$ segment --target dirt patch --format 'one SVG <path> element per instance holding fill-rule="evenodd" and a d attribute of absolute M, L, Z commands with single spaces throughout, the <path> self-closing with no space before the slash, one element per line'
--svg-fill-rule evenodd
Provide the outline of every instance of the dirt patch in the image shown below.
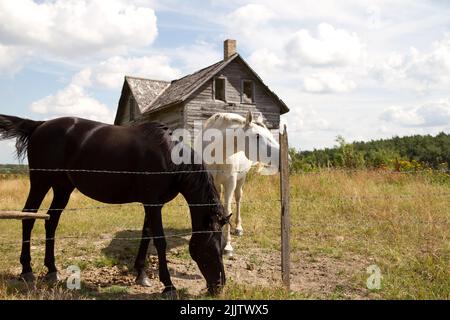
<path fill-rule="evenodd" d="M 304 251 L 291 253 L 291 290 L 308 297 L 322 299 L 336 298 L 353 299 L 363 299 L 374 298 L 373 294 L 364 287 L 364 281 L 357 281 L 358 277 L 365 274 L 365 270 L 371 263 L 364 258 L 354 255 L 348 255 L 337 258 L 331 257 L 324 254 L 311 254 Z M 228 277 L 239 283 L 268 287 L 281 286 L 281 261 L 280 252 L 276 251 L 264 250 L 257 248 L 244 248 L 242 254 L 238 254 L 231 260 L 225 262 Z"/>
<path fill-rule="evenodd" d="M 324 255 L 312 255 L 307 252 L 297 252 L 292 255 L 291 274 L 291 290 L 308 297 L 323 299 L 327 298 L 360 299 L 374 298 L 373 294 L 364 287 L 364 282 L 354 280 L 365 273 L 365 268 L 371 263 L 360 257 L 352 256 L 335 258 Z M 281 287 L 280 253 L 276 251 L 265 250 L 258 248 L 245 248 L 245 253 L 238 248 L 233 258 L 224 260 L 227 278 L 238 284 L 267 287 Z M 156 256 L 151 256 L 147 273 L 153 286 L 147 289 L 134 284 L 134 274 L 128 270 L 115 267 L 92 268 L 83 272 L 83 280 L 87 283 L 100 287 L 108 287 L 114 285 L 120 285 L 129 287 L 127 292 L 132 296 L 156 295 L 162 291 L 163 287 L 158 278 L 158 265 Z M 189 297 L 196 297 L 205 292 L 206 284 L 195 263 L 189 259 L 176 257 L 179 253 L 176 249 L 169 251 L 169 267 L 174 285 Z"/>
<path fill-rule="evenodd" d="M 333 298 L 340 299 L 362 299 L 375 298 L 376 296 L 365 288 L 364 277 L 366 267 L 372 263 L 366 259 L 355 255 L 347 255 L 336 257 L 325 254 L 312 254 L 306 251 L 299 251 L 291 254 L 291 290 L 300 293 L 302 297 L 325 299 Z M 81 272 L 83 290 L 79 297 L 103 299 L 160 299 L 163 288 L 158 276 L 158 260 L 153 248 L 148 259 L 147 274 L 151 280 L 152 287 L 142 287 L 135 284 L 135 274 L 132 269 L 135 255 L 119 245 L 110 256 L 115 259 L 113 264 L 108 266 L 96 265 L 96 257 L 99 251 L 106 248 L 104 243 L 94 243 L 97 254 L 91 257 L 78 257 L 77 261 L 85 261 L 87 265 Z M 224 259 L 227 278 L 236 284 L 270 288 L 281 287 L 281 280 L 280 253 L 275 250 L 264 249 L 256 247 L 240 246 L 236 242 L 234 258 Z M 174 285 L 179 290 L 181 298 L 201 298 L 206 291 L 206 283 L 194 261 L 186 254 L 184 246 L 173 246 L 168 252 L 169 269 Z M 6 281 L 1 281 L 7 286 L 19 287 L 11 275 L 20 273 L 20 268 L 15 268 L 10 270 Z M 62 279 L 69 277 L 65 270 L 61 270 Z M 64 287 L 65 279 L 59 286 Z"/>

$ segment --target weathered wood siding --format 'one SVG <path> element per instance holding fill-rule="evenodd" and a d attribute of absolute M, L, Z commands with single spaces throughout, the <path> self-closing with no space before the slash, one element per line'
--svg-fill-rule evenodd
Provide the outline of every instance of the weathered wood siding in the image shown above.
<path fill-rule="evenodd" d="M 122 98 L 123 100 L 119 103 L 123 103 L 123 107 L 119 108 L 119 113 L 116 117 L 115 124 L 118 125 L 131 125 L 133 121 L 138 120 L 142 116 L 136 101 L 133 96 L 128 89 L 125 94 Z"/>
<path fill-rule="evenodd" d="M 264 87 L 247 69 L 244 65 L 237 61 L 233 61 L 216 76 L 223 76 L 226 80 L 225 92 L 226 98 L 226 102 L 214 100 L 213 83 L 212 79 L 200 88 L 184 103 L 185 115 L 185 127 L 192 131 L 195 120 L 206 120 L 215 113 L 220 112 L 227 112 L 236 113 L 245 116 L 249 110 L 255 115 L 260 113 L 269 129 L 278 129 L 280 121 L 280 108 L 277 103 L 271 96 Z M 241 103 L 242 85 L 242 80 L 252 80 L 254 83 L 254 103 Z"/>
<path fill-rule="evenodd" d="M 149 121 L 159 121 L 165 124 L 172 130 L 184 127 L 184 109 L 182 105 L 176 105 L 169 108 L 161 110 L 160 111 L 144 115 L 145 119 Z"/>

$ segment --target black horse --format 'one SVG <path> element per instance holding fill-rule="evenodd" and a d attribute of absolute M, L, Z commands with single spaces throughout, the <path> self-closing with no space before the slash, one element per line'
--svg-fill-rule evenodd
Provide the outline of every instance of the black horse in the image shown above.
<path fill-rule="evenodd" d="M 47 121 L 34 121 L 11 116 L 0 115 L 0 139 L 17 138 L 16 143 L 18 157 L 23 158 L 27 152 L 30 171 L 30 191 L 23 212 L 36 212 L 49 190 L 53 189 L 54 197 L 49 211 L 50 219 L 45 222 L 46 238 L 45 265 L 48 269 L 47 280 L 58 281 L 58 276 L 54 253 L 54 237 L 60 216 L 75 188 L 90 198 L 109 204 L 119 204 L 135 202 L 144 204 L 145 216 L 141 242 L 135 264 L 137 275 L 136 282 L 147 287 L 150 283 L 145 271 L 145 262 L 150 238 L 154 237 L 154 244 L 157 250 L 159 263 L 159 277 L 165 288 L 163 292 L 167 293 L 175 290 L 167 267 L 166 248 L 161 214 L 162 206 L 181 193 L 190 206 L 193 233 L 189 245 L 190 253 L 206 280 L 209 293 L 218 294 L 225 283 L 225 276 L 222 258 L 223 247 L 222 228 L 228 221 L 224 216 L 224 211 L 210 174 L 206 172 L 203 165 L 193 164 L 175 165 L 171 159 L 171 152 L 178 142 L 172 141 L 171 131 L 159 122 L 142 123 L 132 127 L 113 126 L 84 119 L 68 117 Z M 23 267 L 21 277 L 27 281 L 34 281 L 35 277 L 32 272 L 30 250 L 30 239 L 35 219 L 23 220 L 23 240 L 20 261 Z M 211 204 L 204 206 L 196 206 L 192 204 Z"/>

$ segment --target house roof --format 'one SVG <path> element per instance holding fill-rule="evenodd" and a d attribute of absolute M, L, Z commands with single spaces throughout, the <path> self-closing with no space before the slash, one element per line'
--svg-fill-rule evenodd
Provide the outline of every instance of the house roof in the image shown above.
<path fill-rule="evenodd" d="M 141 113 L 144 112 L 144 109 L 152 104 L 165 89 L 170 86 L 171 83 L 167 81 L 153 80 L 128 76 L 125 77 L 125 78 L 134 97 L 140 109 Z"/>
<path fill-rule="evenodd" d="M 238 58 L 255 76 L 263 85 L 267 90 L 280 104 L 282 114 L 288 112 L 288 108 L 282 100 L 264 84 L 262 80 L 256 73 L 238 54 L 235 54 L 227 60 L 222 60 L 212 65 L 177 80 L 170 82 L 131 77 L 126 77 L 125 80 L 128 84 L 138 104 L 141 113 L 150 113 L 161 109 L 184 101 L 190 97 L 194 92 L 213 77 L 230 63 Z"/>

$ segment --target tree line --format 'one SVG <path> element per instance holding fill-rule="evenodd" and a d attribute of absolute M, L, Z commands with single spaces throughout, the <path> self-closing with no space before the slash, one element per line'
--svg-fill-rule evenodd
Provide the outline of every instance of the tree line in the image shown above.
<path fill-rule="evenodd" d="M 365 168 L 380 169 L 389 169 L 398 171 L 431 169 L 440 170 L 450 170 L 450 135 L 442 132 L 435 136 L 429 135 L 417 135 L 402 137 L 395 137 L 388 139 L 373 140 L 368 142 L 358 142 L 348 143 L 341 135 L 336 138 L 336 147 L 310 151 L 301 151 L 294 149 L 290 149 L 290 154 L 292 161 L 292 171 L 311 171 L 322 168 L 336 168 L 359 169 Z"/>

